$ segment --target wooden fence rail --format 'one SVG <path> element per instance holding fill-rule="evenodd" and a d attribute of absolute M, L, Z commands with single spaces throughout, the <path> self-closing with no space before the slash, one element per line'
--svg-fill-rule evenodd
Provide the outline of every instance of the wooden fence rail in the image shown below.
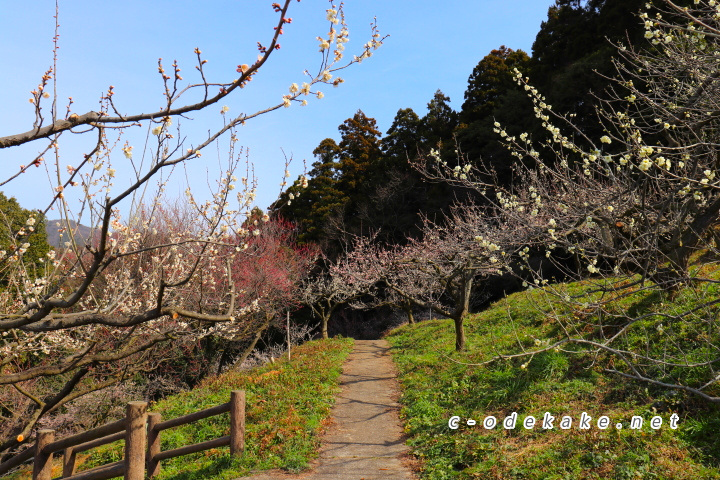
<path fill-rule="evenodd" d="M 163 422 L 159 413 L 147 413 L 147 402 L 128 402 L 125 419 L 55 441 L 53 430 L 38 430 L 35 448 L 30 448 L 0 464 L 0 475 L 34 457 L 33 480 L 52 480 L 51 470 L 54 453 L 63 451 L 63 473 L 59 479 L 76 480 L 104 480 L 120 476 L 127 480 L 144 480 L 147 469 L 147 478 L 152 478 L 160 472 L 160 461 L 223 446 L 230 446 L 230 455 L 241 455 L 244 450 L 245 418 L 245 391 L 232 391 L 230 402 Z M 200 419 L 230 412 L 230 435 L 200 443 L 161 452 L 161 432 L 167 429 L 196 422 Z M 76 454 L 121 439 L 125 440 L 124 460 L 76 473 Z"/>

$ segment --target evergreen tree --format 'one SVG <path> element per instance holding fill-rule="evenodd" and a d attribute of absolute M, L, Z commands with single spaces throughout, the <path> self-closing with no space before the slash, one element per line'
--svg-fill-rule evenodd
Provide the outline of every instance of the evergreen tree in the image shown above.
<path fill-rule="evenodd" d="M 418 213 L 425 209 L 428 197 L 427 187 L 420 174 L 412 165 L 427 149 L 427 143 L 424 134 L 424 121 L 411 108 L 399 109 L 390 128 L 381 142 L 383 157 L 371 179 L 373 190 L 367 194 L 362 210 L 364 214 L 364 220 L 371 229 L 378 232 L 378 241 L 388 244 L 403 243 L 407 238 L 418 233 Z"/>
<path fill-rule="evenodd" d="M 428 112 L 422 120 L 422 132 L 424 143 L 427 148 L 439 148 L 451 146 L 453 142 L 452 138 L 454 129 L 458 126 L 458 114 L 449 106 L 450 98 L 438 89 L 429 103 L 427 104 Z"/>
<path fill-rule="evenodd" d="M 388 167 L 403 168 L 408 169 L 408 159 L 412 159 L 416 157 L 423 144 L 420 131 L 421 121 L 420 117 L 410 108 L 398 110 L 391 126 L 386 135 L 381 141 L 381 149 Z"/>
<path fill-rule="evenodd" d="M 316 178 L 325 177 L 333 180 L 337 180 L 339 173 L 339 166 L 337 162 L 340 152 L 340 148 L 332 138 L 326 138 L 313 150 L 313 154 L 318 160 L 312 164 L 313 168 L 309 173 L 311 178 Z"/>
<path fill-rule="evenodd" d="M 44 267 L 44 262 L 50 249 L 47 239 L 47 234 L 45 226 L 46 220 L 42 213 L 22 208 L 14 197 L 9 198 L 0 192 L 0 252 L 0 280 L 2 276 L 2 264 L 14 255 L 21 257 L 30 276 L 38 276 Z"/>
<path fill-rule="evenodd" d="M 367 116 L 359 109 L 354 116 L 344 121 L 338 128 L 342 138 L 338 145 L 332 138 L 324 139 L 313 152 L 317 160 L 312 165 L 306 188 L 302 187 L 302 178 L 295 182 L 272 208 L 274 213 L 296 223 L 302 229 L 297 239 L 300 244 L 311 242 L 319 244 L 330 258 L 341 251 L 343 237 L 348 233 L 359 234 L 368 225 L 369 209 L 367 205 L 367 197 L 375 188 L 371 181 L 375 173 L 381 166 L 382 153 L 380 139 L 381 134 L 374 119 Z"/>
<path fill-rule="evenodd" d="M 332 215 L 341 215 L 348 200 L 347 195 L 337 189 L 339 173 L 338 157 L 341 150 L 332 138 L 325 138 L 312 153 L 318 159 L 312 163 L 312 169 L 308 172 L 307 187 L 302 187 L 303 179 L 299 179 L 283 194 L 278 202 L 271 208 L 275 214 L 292 221 L 301 227 L 301 231 L 298 237 L 298 244 L 317 243 L 321 245 L 327 243 L 326 232 L 327 221 Z"/>
<path fill-rule="evenodd" d="M 529 75 L 533 84 L 545 95 L 555 111 L 574 114 L 576 124 L 589 136 L 601 134 L 596 120 L 595 107 L 598 98 L 607 98 L 606 90 L 609 85 L 618 86 L 608 79 L 616 75 L 613 59 L 617 57 L 615 43 L 630 44 L 646 48 L 652 47 L 644 40 L 644 22 L 638 17 L 640 12 L 646 10 L 646 0 L 589 0 L 585 2 L 574 0 L 558 0 L 548 9 L 548 19 L 542 23 L 532 48 L 533 53 Z M 692 5 L 692 0 L 674 0 L 680 7 Z"/>
<path fill-rule="evenodd" d="M 461 115 L 461 121 L 468 125 L 476 121 L 492 116 L 497 110 L 500 105 L 501 99 L 508 91 L 516 89 L 517 87 L 513 78 L 513 70 L 517 68 L 524 71 L 528 65 L 530 58 L 523 50 L 514 50 L 503 45 L 498 49 L 493 50 L 480 61 L 471 74 L 468 80 L 468 86 L 464 96 L 465 100 L 462 106 Z"/>
<path fill-rule="evenodd" d="M 339 144 L 340 165 L 339 163 L 340 174 L 338 187 L 353 200 L 357 200 L 363 189 L 363 186 L 369 178 L 369 174 L 382 155 L 380 141 L 381 132 L 377 129 L 376 120 L 365 115 L 362 111 L 358 110 L 354 116 L 344 121 L 338 128 L 341 134 L 341 140 Z"/>
<path fill-rule="evenodd" d="M 498 136 L 493 130 L 495 121 L 502 123 L 511 135 L 530 129 L 533 119 L 527 115 L 528 108 L 532 107 L 524 92 L 520 92 L 513 78 L 513 72 L 516 67 L 522 71 L 527 69 L 530 59 L 524 51 L 502 46 L 498 49 L 493 50 L 478 63 L 469 77 L 465 98 L 460 115 L 461 122 L 456 131 L 456 137 L 461 150 L 469 162 L 477 164 L 482 163 L 493 168 L 497 174 L 500 182 L 505 184 L 511 181 L 515 159 L 500 145 Z"/>

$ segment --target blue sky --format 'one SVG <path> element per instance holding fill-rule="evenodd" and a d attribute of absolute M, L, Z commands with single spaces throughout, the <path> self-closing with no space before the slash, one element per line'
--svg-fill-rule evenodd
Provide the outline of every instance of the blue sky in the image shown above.
<path fill-rule="evenodd" d="M 386 133 L 398 109 L 412 107 L 420 116 L 437 88 L 450 96 L 453 108 L 460 109 L 468 77 L 479 60 L 501 44 L 529 51 L 552 0 L 421 0 L 415 1 L 347 0 L 344 9 L 351 34 L 346 53 L 357 54 L 370 35 L 369 23 L 376 17 L 381 33 L 391 35 L 373 57 L 339 75 L 346 80 L 339 88 L 324 87 L 325 98 L 273 112 L 250 122 L 239 130 L 240 144 L 248 148 L 259 182 L 257 205 L 264 208 L 278 196 L 283 168 L 283 153 L 293 157 L 292 179 L 302 172 L 303 159 L 313 163 L 312 150 L 326 137 L 340 138 L 336 127 L 360 109 L 377 120 L 380 130 Z M 277 18 L 267 0 L 172 0 L 105 2 L 94 0 L 68 0 L 60 2 L 60 44 L 58 66 L 58 90 L 61 100 L 72 96 L 77 114 L 96 109 L 100 95 L 112 84 L 115 88 L 115 100 L 121 111 L 133 114 L 162 106 L 162 86 L 157 71 L 157 59 L 162 57 L 167 66 L 177 58 L 186 81 L 196 81 L 193 49 L 198 46 L 207 60 L 207 78 L 225 82 L 236 78 L 235 68 L 242 63 L 252 63 L 257 56 L 256 41 L 268 42 Z M 1 0 L 0 37 L 5 62 L 0 76 L 0 136 L 28 131 L 34 118 L 28 98 L 52 60 L 55 2 L 48 0 L 27 1 Z M 294 19 L 281 38 L 281 47 L 246 89 L 226 100 L 231 114 L 248 113 L 280 102 L 291 83 L 304 81 L 303 70 L 316 71 L 320 62 L 316 38 L 329 30 L 325 15 L 327 0 L 304 0 L 292 3 L 289 16 Z M 45 208 L 48 176 L 42 167 L 3 187 L 6 194 L 16 197 L 25 208 Z M 215 180 L 226 145 L 223 141 L 216 150 L 187 165 L 192 186 L 201 197 L 206 184 Z M 182 124 L 188 144 L 199 143 L 209 130 L 222 124 L 218 105 Z M 62 164 L 77 164 L 79 157 L 92 148 L 91 139 L 77 136 L 61 146 Z M 13 171 L 40 147 L 0 151 L 0 172 Z M 138 152 L 147 130 L 128 131 L 127 138 Z M 178 195 L 184 188 L 184 173 L 166 189 L 169 196 Z M 120 172 L 123 168 L 122 153 L 118 147 L 114 167 Z"/>

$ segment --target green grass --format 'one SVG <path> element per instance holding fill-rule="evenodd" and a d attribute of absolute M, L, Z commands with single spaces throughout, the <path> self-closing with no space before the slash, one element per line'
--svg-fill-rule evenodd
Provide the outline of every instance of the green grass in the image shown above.
<path fill-rule="evenodd" d="M 578 346 L 565 344 L 562 348 L 527 357 L 500 360 L 482 366 L 478 365 L 500 354 L 511 354 L 563 338 L 560 322 L 586 328 L 576 333 L 591 338 L 598 335 L 596 315 L 582 305 L 603 299 L 602 293 L 587 293 L 594 287 L 588 281 L 553 287 L 558 294 L 581 299 L 572 307 L 541 289 L 514 294 L 466 320 L 467 351 L 454 352 L 454 332 L 451 320 L 435 320 L 402 327 L 388 336 L 400 374 L 404 422 L 414 454 L 422 460 L 422 479 L 450 479 L 664 479 L 671 480 L 720 478 L 720 409 L 695 398 L 602 372 L 613 360 L 608 354 L 594 357 L 581 353 Z M 651 315 L 631 328 L 617 344 L 651 353 L 681 348 L 689 357 L 700 357 L 709 345 L 720 345 L 720 333 L 712 322 L 702 322 L 702 318 L 716 318 L 717 312 L 711 308 L 670 325 L 665 317 Z M 671 300 L 651 290 L 636 290 L 611 302 L 607 310 L 613 315 L 680 312 L 718 295 L 715 285 L 684 289 Z M 501 422 L 510 412 L 518 412 L 518 424 L 512 431 L 503 428 L 483 429 L 482 420 L 491 414 Z M 666 374 L 689 383 L 708 372 L 683 370 Z M 540 424 L 545 411 L 556 417 L 553 430 L 543 430 Z M 575 428 L 583 411 L 593 418 L 589 431 Z M 647 421 L 641 430 L 629 430 L 629 420 L 638 414 Z M 665 419 L 661 429 L 652 431 L 647 422 L 656 414 Z M 563 414 L 575 419 L 571 430 L 561 430 L 558 425 Z M 606 414 L 612 422 L 609 429 L 599 430 L 595 419 Z M 531 414 L 539 421 L 533 429 L 523 429 L 522 420 Z M 459 415 L 463 422 L 456 431 L 447 427 L 451 415 Z M 674 411 L 680 415 L 677 430 L 670 429 L 667 422 Z M 466 426 L 467 418 L 479 421 L 477 426 Z M 667 329 L 661 333 L 657 327 L 662 321 Z M 623 422 L 624 429 L 615 429 L 616 422 Z M 716 386 L 706 393 L 720 394 Z"/>
<path fill-rule="evenodd" d="M 163 419 L 171 419 L 229 401 L 231 390 L 246 390 L 246 450 L 241 458 L 230 458 L 228 446 L 163 461 L 161 474 L 155 478 L 169 480 L 232 479 L 254 470 L 278 468 L 296 472 L 308 466 L 309 461 L 316 457 L 319 444 L 319 435 L 328 417 L 338 391 L 338 382 L 343 362 L 352 348 L 352 339 L 335 338 L 330 340 L 312 341 L 293 349 L 293 356 L 290 362 L 284 359 L 249 372 L 230 372 L 207 380 L 191 391 L 169 397 L 149 407 L 150 411 L 162 413 Z M 162 431 L 162 451 L 221 437 L 229 434 L 229 414 L 223 414 L 191 424 Z M 93 450 L 91 455 L 82 459 L 83 463 L 79 471 L 95 466 L 120 460 L 122 456 L 123 441 Z M 28 472 L 22 472 L 2 480 L 17 480 L 29 478 Z"/>

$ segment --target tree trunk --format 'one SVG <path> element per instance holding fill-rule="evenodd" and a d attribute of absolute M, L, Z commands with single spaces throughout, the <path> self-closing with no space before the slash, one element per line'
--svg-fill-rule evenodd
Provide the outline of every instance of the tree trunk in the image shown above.
<path fill-rule="evenodd" d="M 408 317 L 408 320 L 409 324 L 414 324 L 415 322 L 412 308 L 412 304 L 408 302 L 408 303 L 404 304 L 403 309 L 406 313 Z"/>
<path fill-rule="evenodd" d="M 322 337 L 323 339 L 327 339 L 329 338 L 328 333 L 328 325 L 330 317 L 330 315 L 323 315 L 321 320 L 322 324 Z"/>
<path fill-rule="evenodd" d="M 232 368 L 235 369 L 239 369 L 244 362 L 247 359 L 254 349 L 257 343 L 261 337 L 263 333 L 269 325 L 269 323 L 265 323 L 256 333 L 256 334 L 250 345 L 245 350 L 242 354 L 240 358 L 235 362 Z"/>
<path fill-rule="evenodd" d="M 686 225 L 678 241 L 669 246 L 667 257 L 670 262 L 670 269 L 665 269 L 665 276 L 673 275 L 677 280 L 687 276 L 689 268 L 689 262 L 691 254 L 698 248 L 704 235 L 710 230 L 717 221 L 718 215 L 720 212 L 720 197 L 718 197 L 697 216 L 690 225 Z M 670 287 L 676 286 L 671 282 L 669 282 Z"/>
<path fill-rule="evenodd" d="M 463 351 L 465 348 L 465 335 L 463 323 L 463 317 L 454 319 L 455 331 L 455 339 L 456 337 L 455 347 L 456 351 Z"/>
<path fill-rule="evenodd" d="M 466 316 L 469 312 L 469 306 L 474 278 L 474 270 L 468 269 L 462 273 L 461 284 L 456 297 L 456 309 L 453 316 L 455 326 L 456 346 L 456 351 L 463 351 L 465 348 L 465 335 L 463 321 Z"/>

